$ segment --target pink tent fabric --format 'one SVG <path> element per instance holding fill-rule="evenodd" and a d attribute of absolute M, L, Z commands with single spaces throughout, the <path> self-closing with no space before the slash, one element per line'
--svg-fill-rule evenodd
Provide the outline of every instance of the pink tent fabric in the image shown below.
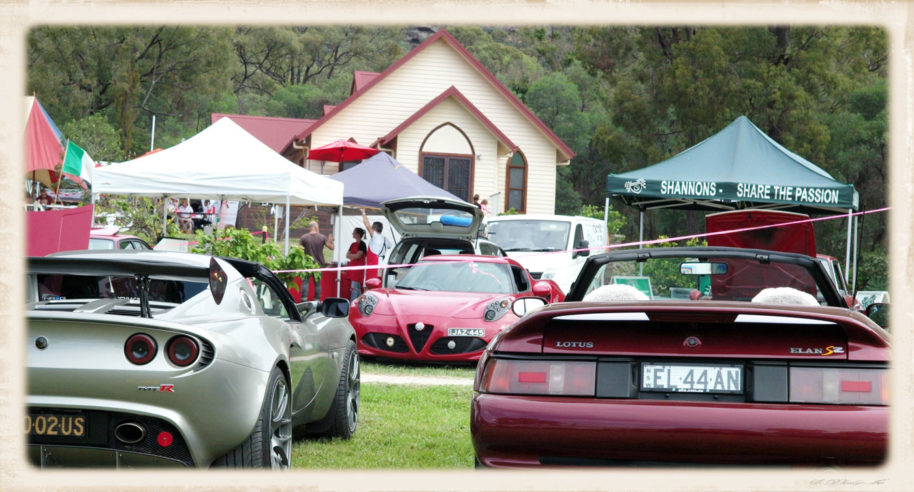
<path fill-rule="evenodd" d="M 92 205 L 82 207 L 42 211 L 26 211 L 27 240 L 25 253 L 29 256 L 41 256 L 60 251 L 87 249 L 92 219 Z"/>
<path fill-rule="evenodd" d="M 50 187 L 59 180 L 59 175 L 55 170 L 56 165 L 61 164 L 64 150 L 58 138 L 40 105 L 37 99 L 33 99 L 26 125 L 26 144 L 27 176 Z"/>

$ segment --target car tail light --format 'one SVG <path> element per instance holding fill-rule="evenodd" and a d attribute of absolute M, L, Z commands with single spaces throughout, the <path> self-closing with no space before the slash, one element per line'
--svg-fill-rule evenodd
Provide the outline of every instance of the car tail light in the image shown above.
<path fill-rule="evenodd" d="M 813 403 L 875 405 L 888 405 L 888 387 L 886 379 L 887 371 L 883 369 L 816 368 L 810 367 L 791 367 L 790 372 L 790 380 L 789 401 L 796 403 Z"/>
<path fill-rule="evenodd" d="M 170 361 L 174 364 L 182 367 L 190 365 L 196 360 L 199 353 L 199 348 L 197 342 L 193 339 L 187 336 L 182 336 L 173 337 L 168 343 L 167 353 Z"/>
<path fill-rule="evenodd" d="M 487 393 L 545 395 L 595 396 L 596 362 L 560 361 L 534 361 L 499 359 L 489 359 L 479 390 Z"/>
<path fill-rule="evenodd" d="M 137 365 L 143 365 L 149 363 L 155 356 L 157 352 L 157 345 L 155 341 L 151 336 L 141 333 L 137 333 L 129 337 L 126 342 L 124 347 L 125 355 L 130 362 Z"/>

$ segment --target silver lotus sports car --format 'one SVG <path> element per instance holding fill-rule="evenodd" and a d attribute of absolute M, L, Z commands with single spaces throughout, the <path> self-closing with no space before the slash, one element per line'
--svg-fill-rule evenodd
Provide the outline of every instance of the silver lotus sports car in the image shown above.
<path fill-rule="evenodd" d="M 360 378 L 354 331 L 347 320 L 349 303 L 342 298 L 295 304 L 280 280 L 264 266 L 248 261 L 189 254 L 148 251 L 81 251 L 29 259 L 27 281 L 27 409 L 25 421 L 29 460 L 41 467 L 71 466 L 126 467 L 158 465 L 288 468 L 293 435 L 322 434 L 347 438 L 356 430 L 359 407 Z"/>

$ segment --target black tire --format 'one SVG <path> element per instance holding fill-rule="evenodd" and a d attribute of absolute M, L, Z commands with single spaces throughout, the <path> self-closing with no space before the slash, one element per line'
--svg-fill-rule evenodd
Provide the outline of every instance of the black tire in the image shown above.
<path fill-rule="evenodd" d="M 350 340 L 344 353 L 344 361 L 341 372 L 334 401 L 328 413 L 328 418 L 333 419 L 327 433 L 331 437 L 348 439 L 353 435 L 357 427 L 360 402 L 360 370 L 359 355 L 354 342 Z"/>
<path fill-rule="evenodd" d="M 289 468 L 291 459 L 291 434 L 292 430 L 291 417 L 291 395 L 288 382 L 281 370 L 277 366 L 271 373 L 259 416 L 251 435 L 242 443 L 230 452 L 214 461 L 212 466 L 230 468 L 262 468 L 285 469 Z"/>

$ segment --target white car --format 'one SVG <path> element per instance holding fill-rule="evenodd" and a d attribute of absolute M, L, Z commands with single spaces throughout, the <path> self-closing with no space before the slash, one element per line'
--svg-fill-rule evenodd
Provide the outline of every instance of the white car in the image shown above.
<path fill-rule="evenodd" d="M 508 255 L 520 263 L 537 279 L 550 279 L 556 282 L 565 293 L 569 292 L 571 285 L 578 275 L 586 257 L 592 253 L 603 253 L 607 244 L 607 229 L 603 221 L 589 217 L 575 216 L 531 214 L 532 215 L 509 215 L 493 217 L 487 220 L 488 238 L 506 251 Z"/>

